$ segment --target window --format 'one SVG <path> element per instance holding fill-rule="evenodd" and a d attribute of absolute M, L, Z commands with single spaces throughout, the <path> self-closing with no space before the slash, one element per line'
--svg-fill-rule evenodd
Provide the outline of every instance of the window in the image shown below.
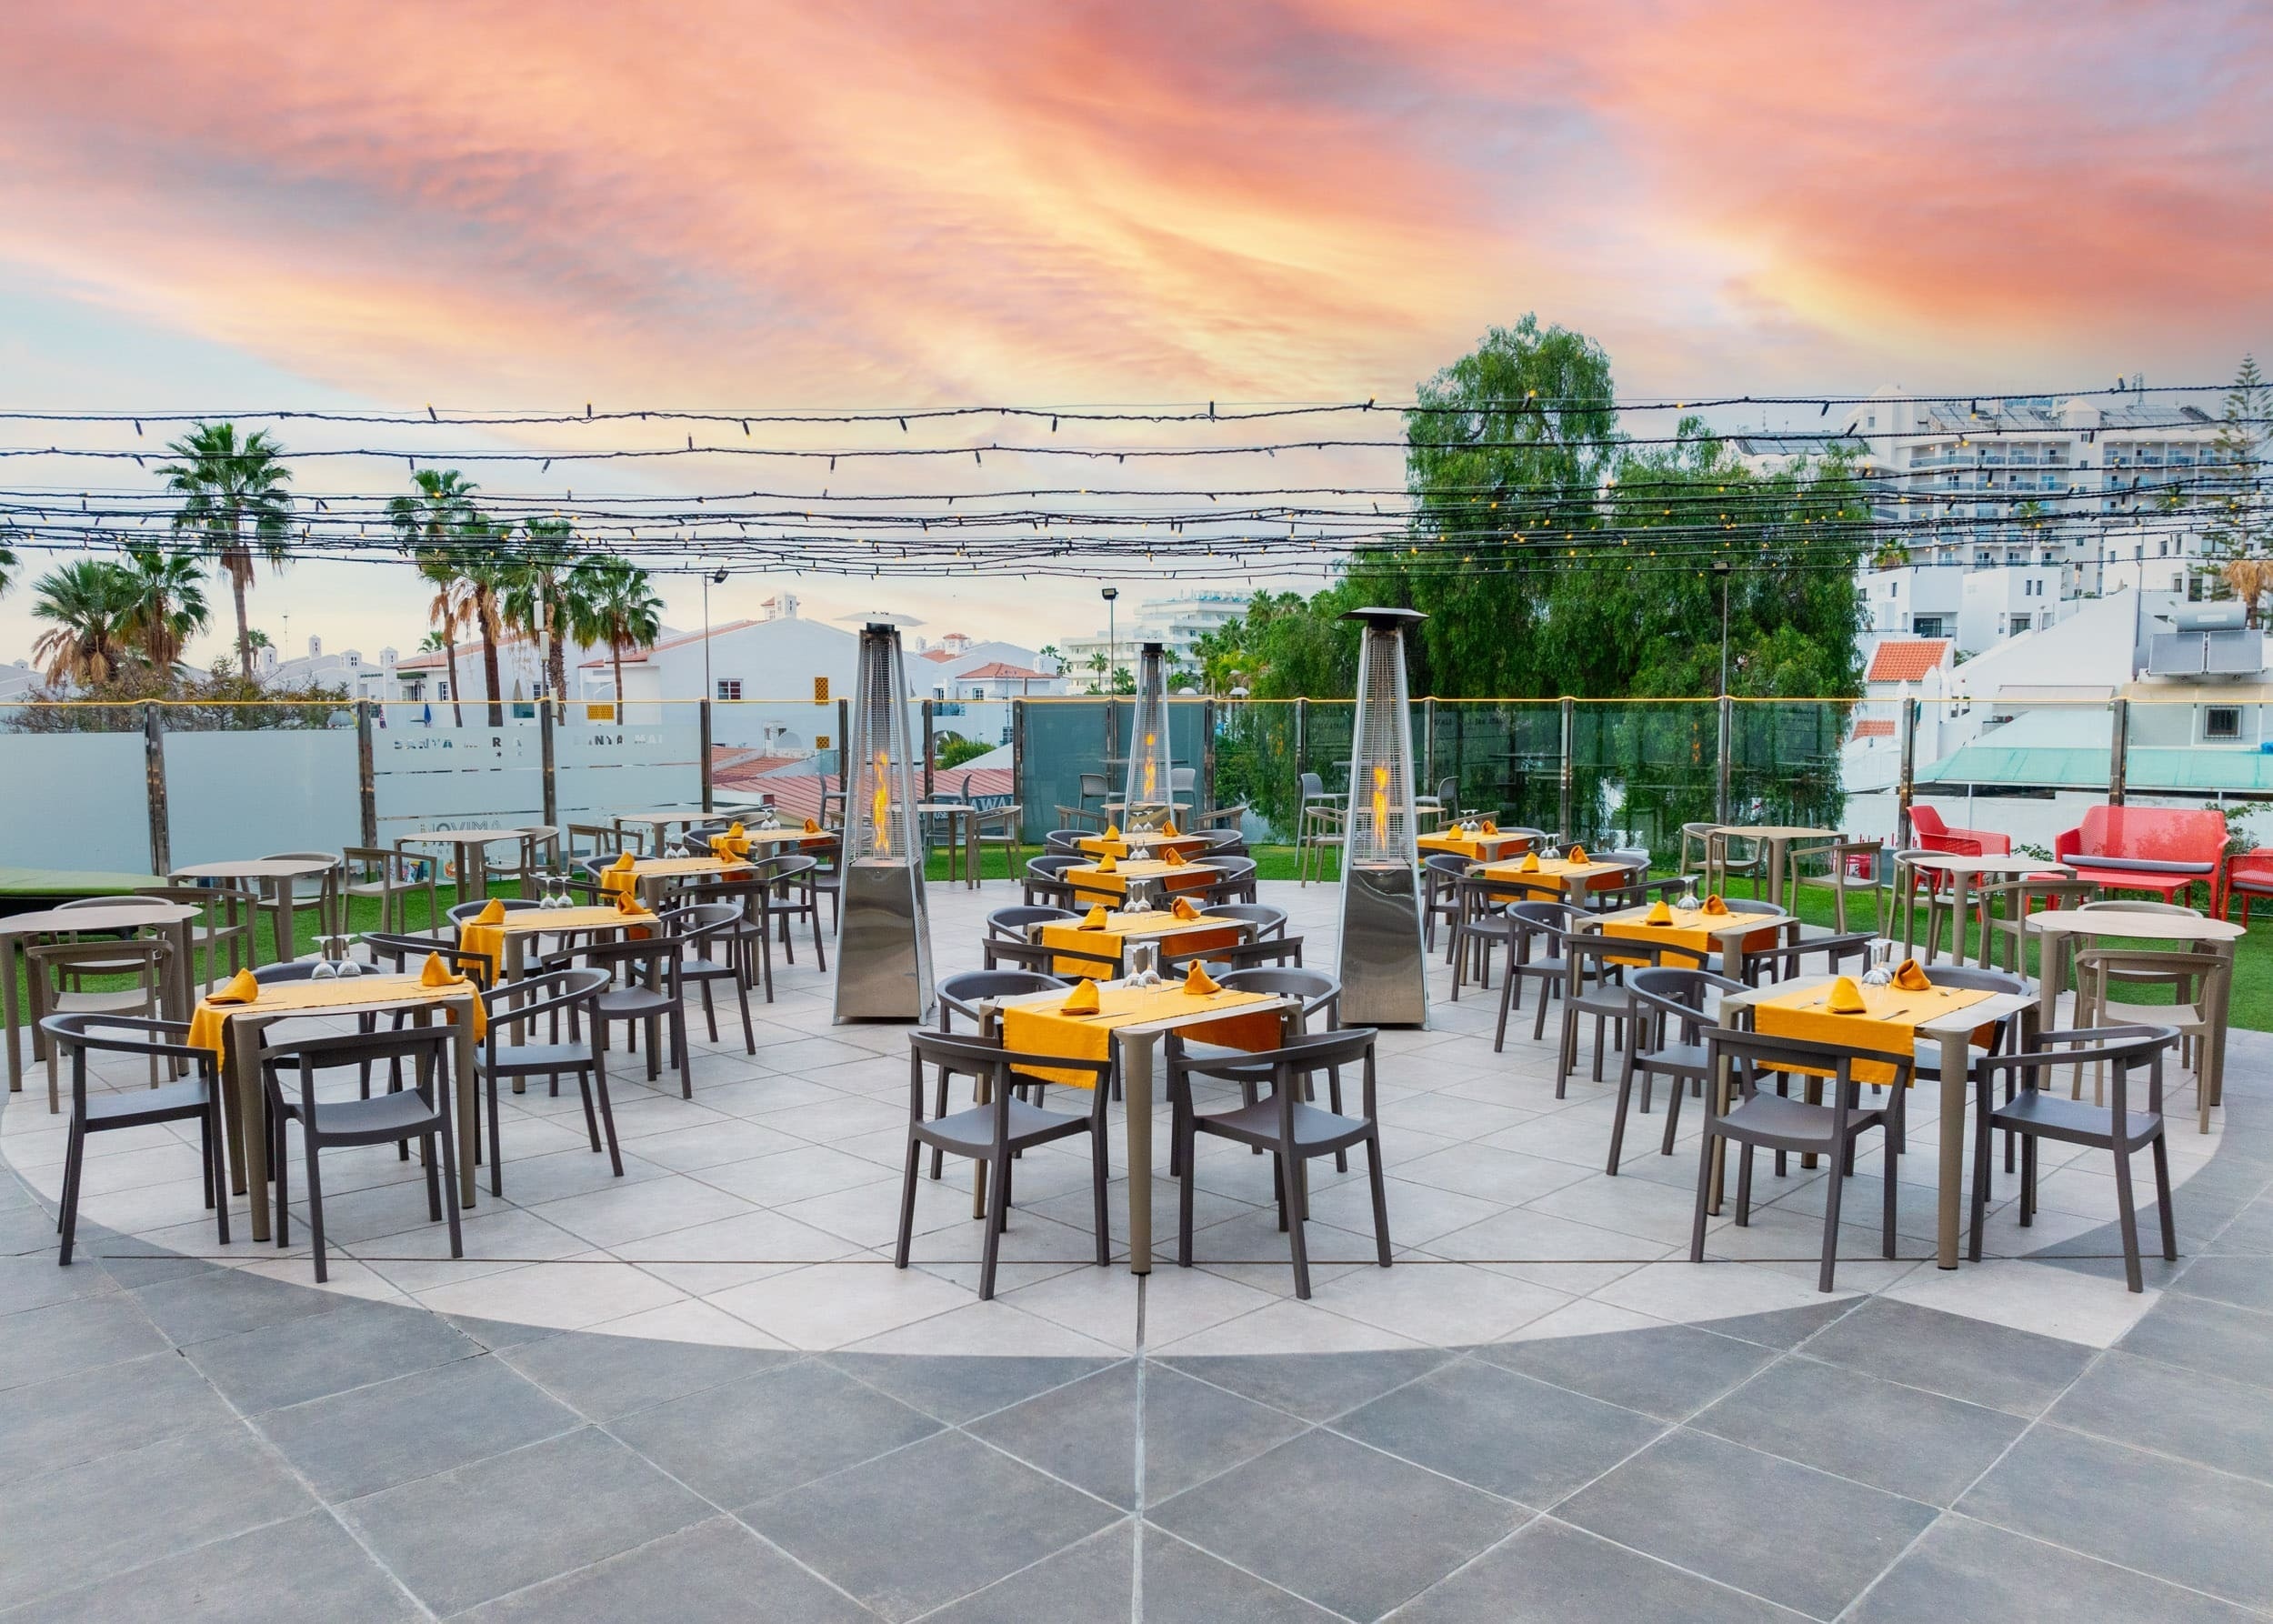
<path fill-rule="evenodd" d="M 716 699 L 740 701 L 743 694 L 743 684 L 741 679 L 730 678 L 720 678 L 716 681 Z"/>
<path fill-rule="evenodd" d="M 1913 635 L 1924 637 L 1939 637 L 1945 636 L 1943 616 L 1920 616 L 1914 617 Z"/>
<path fill-rule="evenodd" d="M 438 680 L 436 686 L 436 699 L 442 701 L 447 701 L 450 697 L 450 684 L 446 680 Z"/>
<path fill-rule="evenodd" d="M 2031 629 L 2032 617 L 2028 613 L 2015 613 L 2009 618 L 2009 632 L 2015 636 Z"/>
<path fill-rule="evenodd" d="M 2240 712 L 2237 707 L 2210 707 L 2206 709 L 2204 735 L 2206 739 L 2238 740 Z"/>

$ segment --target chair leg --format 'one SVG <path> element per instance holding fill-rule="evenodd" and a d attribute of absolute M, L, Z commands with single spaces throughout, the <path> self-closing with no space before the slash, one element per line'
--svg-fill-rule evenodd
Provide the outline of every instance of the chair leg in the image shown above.
<path fill-rule="evenodd" d="M 2144 1291 L 2135 1205 L 2131 1178 L 2129 1148 L 2119 1137 L 2114 1146 L 2114 1166 L 2119 1230 L 2123 1246 L 2127 1285 L 2129 1292 L 2138 1293 Z"/>
<path fill-rule="evenodd" d="M 936 1080 L 933 1115 L 935 1119 L 945 1117 L 947 1113 L 948 1071 L 944 1064 L 939 1070 Z M 936 1146 L 931 1152 L 929 1177 L 936 1181 L 941 1179 L 943 1173 L 944 1151 Z"/>
<path fill-rule="evenodd" d="M 71 1264 L 75 1242 L 80 1182 L 84 1156 L 85 1127 L 75 1115 L 67 1140 L 66 1158 L 59 1211 L 61 1235 L 58 1267 Z"/>
<path fill-rule="evenodd" d="M 1702 1137 L 1695 1205 L 1693 1212 L 1690 1250 L 1690 1261 L 1697 1263 L 1703 1262 L 1708 1202 L 1711 1188 L 1712 1151 L 1717 1136 L 1711 1130 L 1708 1119 L 1707 1130 Z"/>
<path fill-rule="evenodd" d="M 979 1296 L 982 1300 L 991 1300 L 994 1292 L 1000 1238 L 1006 1225 L 1008 1203 L 1009 1162 L 1007 1157 L 997 1161 L 990 1158 L 984 1159 L 989 1169 L 988 1203 L 983 1248 Z"/>
<path fill-rule="evenodd" d="M 1191 1165 L 1194 1150 L 1195 1130 L 1188 1110 L 1182 1109 L 1180 1104 L 1172 1118 L 1172 1158 L 1181 1168 L 1178 1186 L 1178 1267 L 1190 1268 L 1193 1260 L 1192 1243 L 1194 1204 L 1194 1176 Z"/>
<path fill-rule="evenodd" d="M 311 1119 L 303 1118 L 304 1153 L 305 1159 L 305 1172 L 307 1187 L 314 1277 L 317 1283 L 326 1283 L 328 1275 L 320 1178 L 320 1168 L 316 1136 Z M 280 1245 L 284 1231 L 280 1223 L 278 1229 Z M 434 1169 L 430 1162 L 429 1174 L 431 1178 Z"/>
<path fill-rule="evenodd" d="M 436 1091 L 438 1117 L 439 1153 L 436 1154 L 430 1143 L 429 1153 L 435 1163 L 445 1174 L 446 1192 L 443 1206 L 451 1255 L 454 1259 L 464 1257 L 459 1198 L 455 1182 L 456 1161 L 454 1132 L 447 1103 L 447 1087 L 440 1086 Z"/>
<path fill-rule="evenodd" d="M 1735 1222 L 1737 1227 L 1748 1227 L 1751 1198 L 1751 1186 L 1756 1148 L 1747 1142 L 1742 1148 L 1739 1154 L 1738 1173 Z"/>
<path fill-rule="evenodd" d="M 1377 1128 L 1369 1132 L 1366 1142 L 1369 1181 L 1377 1238 L 1377 1249 L 1379 1265 L 1385 1268 L 1392 1266 L 1391 1247 L 1386 1196 L 1386 1182 Z"/>
<path fill-rule="evenodd" d="M 1993 1135 L 1986 1100 L 1982 1100 L 1977 1113 L 1974 1161 L 1970 1198 L 1970 1228 L 1968 1250 L 1968 1260 L 1980 1261 L 1983 1254 L 1985 1218 L 1989 1192 L 1990 1170 L 1988 1158 Z"/>
<path fill-rule="evenodd" d="M 1290 1248 L 1297 1299 L 1307 1300 L 1311 1294 L 1305 1231 L 1307 1219 L 1307 1163 L 1291 1143 L 1280 1146 L 1279 1158 L 1287 1188 Z"/>
<path fill-rule="evenodd" d="M 2172 1205 L 2167 1151 L 2167 1139 L 2158 1133 L 2152 1143 L 2152 1157 L 2156 1185 L 2158 1213 L 2164 1258 L 2168 1261 L 2176 1261 L 2178 1256 L 2175 1238 L 2175 1218 Z"/>
<path fill-rule="evenodd" d="M 1896 1226 L 1898 1215 L 1898 1188 L 1897 1163 L 1899 1148 L 1896 1136 L 1882 1128 L 1884 1145 L 1882 1237 L 1882 1256 L 1889 1260 L 1896 1256 Z"/>
<path fill-rule="evenodd" d="M 1677 1133 L 1679 1112 L 1687 1091 L 1684 1078 L 1677 1074 L 1670 1079 L 1667 1094 L 1666 1119 L 1660 1155 L 1670 1157 L 1673 1152 Z"/>
<path fill-rule="evenodd" d="M 1839 1219 L 1845 1178 L 1839 1168 L 1843 1157 L 1836 1151 L 1825 1158 L 1828 1163 L 1825 1223 L 1822 1255 L 1817 1290 L 1827 1293 L 1834 1289 L 1834 1278 L 1839 1228 Z"/>
<path fill-rule="evenodd" d="M 1617 1177 L 1636 1071 L 1635 1058 L 1639 1047 L 1638 1042 L 1627 1049 L 1621 1066 L 1607 1169 L 1607 1176 Z"/>
<path fill-rule="evenodd" d="M 895 1256 L 895 1268 L 904 1269 L 909 1267 L 916 1195 L 921 1156 L 921 1144 L 911 1131 L 908 1137 L 905 1162 L 901 1203 Z"/>
<path fill-rule="evenodd" d="M 1110 1268 L 1110 1229 L 1108 1207 L 1107 1149 L 1102 1115 L 1092 1118 L 1092 1179 L 1093 1210 L 1096 1261 L 1099 1268 Z"/>

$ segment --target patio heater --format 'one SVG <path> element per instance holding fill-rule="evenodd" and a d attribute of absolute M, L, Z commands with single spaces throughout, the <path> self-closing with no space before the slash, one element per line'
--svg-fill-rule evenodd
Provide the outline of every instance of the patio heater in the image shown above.
<path fill-rule="evenodd" d="M 1128 765 L 1121 821 L 1126 830 L 1157 829 L 1171 820 L 1173 807 L 1172 780 L 1169 766 L 1169 733 L 1165 685 L 1166 663 L 1164 645 L 1157 641 L 1146 641 L 1141 647 L 1135 709 L 1128 747 Z"/>
<path fill-rule="evenodd" d="M 836 1024 L 866 1019 L 922 1021 L 934 1005 L 934 986 L 923 868 L 925 849 L 917 806 L 920 760 L 913 748 L 899 627 L 915 622 L 891 616 L 863 617 L 845 777 L 845 812 L 841 871 L 843 910 L 834 1010 Z"/>
<path fill-rule="evenodd" d="M 1411 727 L 1402 633 L 1426 617 L 1409 609 L 1367 607 L 1343 616 L 1366 626 L 1358 662 L 1351 754 L 1350 798 L 1347 816 L 1340 937 L 1343 1019 L 1355 1026 L 1423 1026 L 1427 1018 Z"/>

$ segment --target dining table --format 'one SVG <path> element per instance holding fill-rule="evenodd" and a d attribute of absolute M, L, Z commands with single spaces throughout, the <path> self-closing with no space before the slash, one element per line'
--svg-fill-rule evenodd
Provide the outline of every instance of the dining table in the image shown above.
<path fill-rule="evenodd" d="M 1530 849 L 1531 837 L 1528 834 L 1478 830 L 1467 832 L 1456 827 L 1418 836 L 1417 845 L 1421 852 L 1458 856 L 1488 864 L 1522 857 Z"/>
<path fill-rule="evenodd" d="M 603 894 L 632 896 L 647 912 L 653 912 L 673 882 L 688 879 L 716 878 L 746 873 L 755 867 L 751 860 L 713 857 L 638 857 L 628 869 L 606 863 L 593 869 Z"/>
<path fill-rule="evenodd" d="M 339 860 L 311 857 L 271 857 L 267 858 L 207 861 L 176 867 L 170 877 L 177 882 L 236 881 L 258 887 L 264 906 L 274 911 L 275 958 L 281 963 L 297 957 L 294 937 L 295 907 L 293 888 L 298 880 L 332 872 L 340 867 Z"/>
<path fill-rule="evenodd" d="M 2017 879 L 2038 876 L 2058 879 L 2073 878 L 2076 870 L 2067 866 L 2023 854 L 1975 855 L 1916 850 L 1903 855 L 1904 882 L 1895 902 L 1902 916 L 1903 957 L 1910 957 L 1915 932 L 1915 897 L 1918 874 L 1944 876 L 1951 881 L 1952 960 L 1963 964 L 1969 890 L 1984 879 Z M 1988 933 L 1984 931 L 1980 961 L 1986 966 L 1988 950 Z M 1938 957 L 1930 934 L 1925 963 Z"/>
<path fill-rule="evenodd" d="M 646 830 L 648 844 L 659 853 L 673 828 L 684 829 L 752 817 L 768 809 L 765 802 L 718 802 L 708 811 L 699 807 L 652 808 L 609 812 L 606 814 L 619 829 L 633 826 Z"/>
<path fill-rule="evenodd" d="M 2024 1044 L 2038 1028 L 2039 1003 L 2030 993 L 1990 992 L 1978 998 L 1936 998 L 1921 1012 L 1877 996 L 1887 988 L 1866 989 L 1873 1003 L 1867 1014 L 1835 1018 L 1866 1027 L 1897 1025 L 1895 1033 L 1858 1031 L 1850 1041 L 1858 1048 L 1907 1053 L 1921 1041 L 1938 1045 L 1937 1265 L 1945 1270 L 1957 1268 L 1966 1192 L 1965 1150 L 1968 1128 L 1967 1106 L 1971 1056 L 1978 1035 L 2007 1020 L 2019 1019 Z M 1719 1006 L 1719 1025 L 1732 1029 L 1757 1019 L 1760 1005 L 1779 1000 L 1787 1008 L 1823 997 L 1840 977 L 1816 975 L 1723 995 Z M 1726 1140 L 1715 1140 L 1707 1211 L 1717 1215 L 1721 1208 Z M 1725 1109 L 1730 1086 L 1725 1063 L 1713 1086 Z"/>
<path fill-rule="evenodd" d="M 980 883 L 979 808 L 967 801 L 926 801 L 916 804 L 914 810 L 927 819 L 940 819 L 947 825 L 947 858 L 946 880 L 951 884 L 957 877 L 958 866 L 966 888 L 976 888 Z"/>
<path fill-rule="evenodd" d="M 22 1091 L 23 1057 L 17 1035 L 21 1027 L 34 1027 L 46 1012 L 41 1006 L 38 987 L 25 980 L 33 1006 L 26 1011 L 18 990 L 27 948 L 35 937 L 54 934 L 105 934 L 155 930 L 162 932 L 173 948 L 159 1004 L 167 1019 L 185 1019 L 193 999 L 193 925 L 203 910 L 194 905 L 123 897 L 98 906 L 44 910 L 0 917 L 0 1005 L 7 1050 L 7 1087 L 11 1093 Z"/>
<path fill-rule="evenodd" d="M 476 1205 L 478 1090 L 476 1050 L 480 994 L 470 981 L 460 979 L 443 986 L 426 986 L 418 976 L 366 973 L 352 977 L 269 984 L 251 1004 L 202 1005 L 219 1018 L 223 1073 L 231 1108 L 226 1130 L 234 1192 L 247 1196 L 253 1239 L 265 1242 L 271 1236 L 270 1165 L 265 1099 L 262 1082 L 261 1034 L 277 1020 L 390 1014 L 407 1009 L 421 1025 L 441 1013 L 452 1022 L 454 1039 L 448 1086 L 455 1096 L 459 1205 L 469 1209 Z"/>
<path fill-rule="evenodd" d="M 2198 1083 L 2203 1109 L 2220 1102 L 2234 945 L 2247 934 L 2244 927 L 2233 921 L 2185 913 L 2168 913 L 2145 908 L 2098 907 L 2045 910 L 2028 917 L 2028 927 L 2042 936 L 2038 987 L 2039 1018 L 2044 1029 L 2057 1029 L 2057 1004 L 2064 991 L 2069 954 L 2060 949 L 2068 944 L 2089 945 L 2103 937 L 2150 942 L 2166 948 L 2206 950 L 2228 960 L 2227 995 L 2217 1008 L 2207 1010 L 2211 1037 L 2198 1062 Z"/>
<path fill-rule="evenodd" d="M 1747 953 L 1774 947 L 1797 922 L 1787 915 L 1730 912 L 1716 914 L 1698 908 L 1667 907 L 1667 918 L 1660 924 L 1649 918 L 1655 905 L 1643 905 L 1596 916 L 1587 923 L 1610 937 L 1650 942 L 1718 957 L 1718 974 L 1732 979 L 1743 979 Z"/>
<path fill-rule="evenodd" d="M 1166 859 L 1110 859 L 1115 867 L 1106 870 L 1102 857 L 1097 863 L 1068 865 L 1058 877 L 1072 887 L 1077 904 L 1085 907 L 1095 903 L 1117 907 L 1133 883 L 1157 887 L 1167 893 L 1203 890 L 1216 884 L 1220 872 L 1211 865 L 1199 862 L 1171 863 Z"/>
<path fill-rule="evenodd" d="M 1217 1028 L 1211 1038 L 1242 1048 L 1257 1048 L 1255 1037 L 1225 1028 L 1233 1020 L 1243 1025 L 1261 1016 L 1276 1018 L 1275 1035 L 1261 1043 L 1279 1047 L 1300 1025 L 1302 1006 L 1300 998 L 1220 988 L 1206 996 L 1187 993 L 1172 978 L 1155 987 L 1131 988 L 1123 980 L 1098 983 L 1101 1008 L 1095 1016 L 1052 1016 L 1068 997 L 1063 988 L 980 1001 L 983 1035 L 1002 1038 L 1008 1048 L 1033 1041 L 1040 1052 L 1096 1058 L 1117 1050 L 1125 1108 L 1130 1271 L 1141 1275 L 1151 1273 L 1153 1259 L 1153 1125 L 1156 1048 L 1166 1034 Z M 1053 1045 L 1052 1025 L 1102 1030 L 1106 1041 L 1084 1056 Z M 974 1217 L 985 1214 L 985 1170 L 982 1163 L 974 1168 Z M 1009 1013 L 1024 1008 L 1041 1018 L 1024 1023 Z"/>
<path fill-rule="evenodd" d="M 486 899 L 486 847 L 506 841 L 521 842 L 529 833 L 529 826 L 434 830 L 397 836 L 394 843 L 398 853 L 406 845 L 454 847 L 455 878 L 460 901 Z"/>
<path fill-rule="evenodd" d="M 1839 838 L 1839 831 L 1810 826 L 1761 824 L 1757 825 L 1717 825 L 1706 831 L 1708 873 L 1726 863 L 1727 840 L 1738 837 L 1757 842 L 1766 847 L 1767 901 L 1782 904 L 1788 867 L 1788 849 L 1797 841 L 1816 839 L 1834 841 Z M 1716 860 L 1716 851 L 1723 855 Z"/>
<path fill-rule="evenodd" d="M 1202 911 L 1183 918 L 1170 909 L 1112 910 L 1095 927 L 1085 921 L 1039 921 L 1025 927 L 1029 941 L 1081 955 L 1107 954 L 1115 961 L 1107 975 L 1117 975 L 1126 966 L 1128 947 L 1140 943 L 1155 943 L 1169 953 L 1227 947 L 1250 940 L 1257 927 L 1252 920 L 1214 917 Z M 1094 977 L 1098 972 L 1093 963 L 1079 957 L 1063 960 L 1052 974 Z"/>

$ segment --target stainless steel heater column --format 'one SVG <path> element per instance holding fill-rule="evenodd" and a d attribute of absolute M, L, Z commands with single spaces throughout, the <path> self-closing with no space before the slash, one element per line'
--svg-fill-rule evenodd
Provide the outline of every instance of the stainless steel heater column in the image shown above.
<path fill-rule="evenodd" d="M 1402 635 L 1405 627 L 1426 617 L 1414 610 L 1376 607 L 1355 610 L 1343 617 L 1366 625 L 1357 672 L 1339 941 L 1343 1020 L 1352 1026 L 1426 1026 L 1427 1003 L 1415 813 L 1412 736 Z"/>
<path fill-rule="evenodd" d="M 920 760 L 913 747 L 899 628 L 885 617 L 876 617 L 861 630 L 856 687 L 844 773 L 846 793 L 842 867 L 843 907 L 834 1010 L 836 1023 L 865 1019 L 921 1021 L 928 1017 L 935 997 L 923 866 L 925 853 L 916 805 Z"/>
<path fill-rule="evenodd" d="M 1149 640 L 1141 647 L 1135 709 L 1130 736 L 1127 773 L 1120 823 L 1126 830 L 1159 829 L 1172 821 L 1172 796 L 1164 645 Z"/>

